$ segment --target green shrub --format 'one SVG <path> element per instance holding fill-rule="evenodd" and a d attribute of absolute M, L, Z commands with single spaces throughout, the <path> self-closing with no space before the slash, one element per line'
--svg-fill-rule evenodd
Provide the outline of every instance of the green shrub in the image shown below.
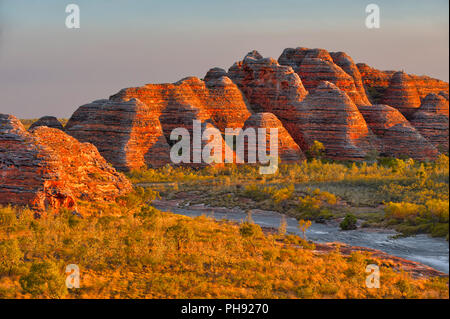
<path fill-rule="evenodd" d="M 58 298 L 63 297 L 66 293 L 65 279 L 55 264 L 48 261 L 42 262 L 34 262 L 31 266 L 30 270 L 27 275 L 20 278 L 20 285 L 25 293 L 30 293 L 34 298 L 42 296 L 52 298 Z"/>
<path fill-rule="evenodd" d="M 186 222 L 179 221 L 178 223 L 173 226 L 169 227 L 166 231 L 166 235 L 170 238 L 172 238 L 177 244 L 178 251 L 182 248 L 184 244 L 188 242 L 193 238 L 194 234 L 192 228 L 188 226 L 190 225 L 186 225 Z"/>
<path fill-rule="evenodd" d="M 4 240 L 0 241 L 0 275 L 11 275 L 22 263 L 24 254 L 20 249 L 17 239 L 11 239 L 9 240 Z"/>
<path fill-rule="evenodd" d="M 325 149 L 324 144 L 318 141 L 316 139 L 311 146 L 306 152 L 306 156 L 310 159 L 315 158 L 322 158 L 325 154 Z"/>
<path fill-rule="evenodd" d="M 347 214 L 343 221 L 339 225 L 342 230 L 353 230 L 357 228 L 357 218 L 353 215 L 351 214 Z"/>
<path fill-rule="evenodd" d="M 0 227 L 10 227 L 15 225 L 17 219 L 15 210 L 10 206 L 5 206 L 7 207 L 0 207 Z"/>
<path fill-rule="evenodd" d="M 241 236 L 245 238 L 258 237 L 262 236 L 263 233 L 261 228 L 259 225 L 248 222 L 243 222 L 245 223 L 242 223 L 239 229 Z"/>

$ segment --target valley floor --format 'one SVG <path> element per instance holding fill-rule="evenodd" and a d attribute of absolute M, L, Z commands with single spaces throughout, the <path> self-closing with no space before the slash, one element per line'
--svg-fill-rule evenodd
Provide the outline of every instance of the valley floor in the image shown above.
<path fill-rule="evenodd" d="M 67 210 L 49 211 L 36 220 L 33 212 L 25 208 L 3 207 L 0 212 L 0 297 L 5 298 L 448 298 L 448 277 L 430 273 L 420 276 L 411 272 L 399 262 L 364 249 L 360 252 L 332 246 L 328 249 L 286 232 L 284 225 L 270 231 L 264 230 L 252 221 L 251 214 L 241 223 L 214 220 L 205 216 L 192 218 L 160 211 L 150 204 L 156 199 L 184 197 L 189 204 L 214 202 L 214 206 L 269 209 L 282 212 L 302 220 L 328 221 L 342 218 L 350 213 L 358 216 L 357 227 L 373 225 L 448 237 L 448 157 L 441 157 L 438 162 L 425 164 L 396 160 L 386 164 L 350 164 L 315 161 L 281 167 L 275 176 L 265 177 L 257 174 L 254 167 L 205 168 L 197 171 L 181 168 L 150 169 L 130 173 L 129 178 L 137 185 L 132 193 L 109 204 L 78 202 L 78 215 Z M 80 269 L 80 289 L 66 290 L 64 268 L 75 263 Z M 366 288 L 366 266 L 372 263 L 380 267 L 380 289 Z"/>

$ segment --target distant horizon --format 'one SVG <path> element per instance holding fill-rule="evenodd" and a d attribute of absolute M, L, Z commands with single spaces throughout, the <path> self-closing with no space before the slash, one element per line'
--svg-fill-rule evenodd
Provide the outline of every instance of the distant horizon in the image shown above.
<path fill-rule="evenodd" d="M 366 7 L 371 1 L 357 3 L 347 0 L 336 3 L 326 0 L 319 3 L 307 0 L 255 1 L 257 0 L 217 2 L 194 0 L 187 3 L 177 0 L 162 3 L 157 1 L 83 0 L 67 2 L 52 0 L 44 1 L 0 0 L 0 93 L 2 97 L 1 113 L 12 114 L 19 118 L 38 118 L 46 115 L 67 118 L 80 106 L 115 94 L 122 88 L 140 86 L 151 83 L 172 83 L 189 76 L 203 77 L 210 68 L 220 67 L 226 70 L 252 50 L 256 50 L 266 57 L 277 59 L 285 48 L 299 46 L 346 52 L 357 63 L 363 63 L 380 70 L 404 71 L 409 74 L 423 75 L 449 82 L 448 0 L 436 0 L 425 3 L 418 1 L 374 1 L 381 9 L 381 29 L 367 29 L 364 24 Z M 79 4 L 81 12 L 81 29 L 70 30 L 65 27 L 65 6 L 69 3 Z"/>

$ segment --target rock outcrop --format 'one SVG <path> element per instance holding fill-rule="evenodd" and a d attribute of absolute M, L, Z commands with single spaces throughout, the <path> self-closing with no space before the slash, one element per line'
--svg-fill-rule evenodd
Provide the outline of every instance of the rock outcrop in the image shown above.
<path fill-rule="evenodd" d="M 409 117 L 420 107 L 421 101 L 416 87 L 414 81 L 405 73 L 400 71 L 395 73 L 392 77 L 390 81 L 389 85 L 384 93 L 382 100 L 382 104 L 386 104 L 390 106 L 394 107 L 400 111 L 405 117 Z"/>
<path fill-rule="evenodd" d="M 28 133 L 18 119 L 10 115 L 0 114 L 0 204 L 6 204 L 27 205 L 39 210 L 64 207 L 72 209 L 76 207 L 76 199 L 89 200 L 99 202 L 110 201 L 132 189 L 130 182 L 107 163 L 92 144 L 86 143 L 81 143 L 74 138 L 57 129 L 45 127 L 36 127 Z"/>
<path fill-rule="evenodd" d="M 251 118 L 254 113 L 272 113 L 301 150 L 307 151 L 316 139 L 325 145 L 327 156 L 336 159 L 362 160 L 369 152 L 376 150 L 388 155 L 409 156 L 426 159 L 435 157 L 436 149 L 420 138 L 420 134 L 436 147 L 448 146 L 448 138 L 443 137 L 448 130 L 448 83 L 424 76 L 409 75 L 403 72 L 381 71 L 364 64 L 355 64 L 351 57 L 343 52 L 329 52 L 323 49 L 286 48 L 277 61 L 271 58 L 265 58 L 256 51 L 249 52 L 242 61 L 238 61 L 226 71 L 220 68 L 211 68 L 202 80 L 195 77 L 188 77 L 171 84 L 148 84 L 143 86 L 123 89 L 106 100 L 97 101 L 79 108 L 64 129 L 71 135 L 82 141 L 92 142 L 104 157 L 118 169 L 127 170 L 148 166 L 155 167 L 170 163 L 170 147 L 177 143 L 169 138 L 175 128 L 185 128 L 192 138 L 194 120 L 199 122 L 202 130 L 217 128 L 224 137 L 226 128 L 235 129 L 243 128 L 247 119 L 258 122 L 258 116 Z M 368 114 L 367 106 L 381 103 L 394 107 L 402 113 L 404 117 L 385 106 L 374 106 L 381 114 Z M 392 143 L 393 138 L 400 140 L 397 151 Z M 370 125 L 366 123 L 358 107 L 365 112 Z M 421 149 L 415 156 L 409 148 Z M 413 119 L 413 128 L 404 118 Z M 191 156 L 199 150 L 190 149 Z M 206 140 L 196 147 L 207 145 Z M 426 99 L 425 94 L 436 93 Z M 224 149 L 229 149 L 222 139 Z M 447 100 L 447 116 L 444 108 Z M 266 125 L 256 122 L 251 125 Z"/>
<path fill-rule="evenodd" d="M 411 118 L 411 124 L 426 138 L 435 146 L 440 150 L 448 152 L 449 146 L 449 101 L 444 97 L 445 95 L 430 93 L 423 101 L 419 109 L 415 112 Z"/>
<path fill-rule="evenodd" d="M 161 117 L 161 123 L 167 139 L 169 140 L 171 123 L 171 118 L 183 116 L 185 108 L 189 111 L 185 114 L 189 118 L 191 111 L 194 111 L 199 120 L 205 121 L 211 119 L 214 125 L 222 132 L 227 128 L 241 128 L 247 118 L 251 115 L 251 111 L 238 87 L 222 72 L 217 67 L 206 73 L 205 82 L 195 77 L 189 77 L 172 84 L 148 84 L 144 86 L 124 89 L 111 97 L 110 100 L 117 101 L 125 101 L 133 98 L 137 98 L 147 106 L 154 116 Z"/>
<path fill-rule="evenodd" d="M 356 106 L 346 93 L 333 84 L 327 81 L 323 82 L 300 103 L 300 115 L 297 120 L 297 124 L 302 134 L 303 139 L 306 144 L 305 147 L 300 146 L 304 150 L 309 149 L 316 140 L 324 144 L 327 156 L 331 158 L 342 160 L 362 160 L 367 154 L 367 152 L 378 148 L 377 141 L 373 134 L 367 126 L 363 117 Z"/>
<path fill-rule="evenodd" d="M 335 64 L 342 68 L 345 72 L 353 78 L 356 89 L 359 94 L 359 103 L 353 101 L 358 105 L 370 105 L 371 103 L 368 98 L 363 84 L 361 75 L 357 67 L 352 58 L 343 52 L 329 52 Z"/>
<path fill-rule="evenodd" d="M 301 135 L 298 131 L 296 121 L 298 110 L 298 105 L 305 97 L 307 93 L 299 77 L 290 66 L 280 66 L 277 61 L 271 58 L 264 58 L 256 51 L 252 51 L 241 61 L 237 62 L 229 69 L 228 74 L 231 79 L 235 82 L 244 94 L 252 109 L 258 112 L 269 112 L 274 114 L 282 122 L 284 126 L 297 143 L 301 142 Z"/>
<path fill-rule="evenodd" d="M 142 103 L 137 99 L 133 98 L 127 101 L 98 100 L 79 107 L 74 113 L 66 125 L 65 129 L 68 134 L 83 142 L 88 142 L 95 145 L 104 158 L 117 169 L 122 170 L 138 169 L 145 166 L 152 167 L 160 167 L 170 162 L 170 148 L 162 129 L 158 116 L 146 105 Z"/>
<path fill-rule="evenodd" d="M 425 98 L 428 94 L 433 93 L 438 94 L 442 91 L 448 95 L 449 89 L 449 83 L 444 81 L 432 78 L 428 76 L 418 76 L 413 74 L 409 74 L 410 78 L 414 81 L 416 87 L 419 95 L 421 99 Z"/>
<path fill-rule="evenodd" d="M 362 80 L 364 86 L 369 99 L 374 105 L 380 103 L 389 84 L 393 74 L 396 72 L 392 71 L 381 71 L 377 69 L 373 68 L 368 65 L 364 63 L 358 63 L 356 65 L 360 73 Z"/>
<path fill-rule="evenodd" d="M 380 154 L 383 156 L 400 157 L 409 157 L 418 160 L 428 160 L 436 158 L 439 154 L 438 150 L 421 135 L 406 119 L 397 109 L 386 105 L 373 105 L 371 106 L 360 106 L 358 107 L 372 132 L 378 137 L 381 142 Z"/>
<path fill-rule="evenodd" d="M 309 49 L 300 47 L 295 49 L 291 48 L 285 49 L 277 61 L 281 64 L 291 66 L 301 79 L 305 88 L 310 91 L 316 88 L 320 82 L 325 81 L 333 83 L 340 89 L 346 92 L 356 105 L 369 105 L 370 103 L 365 93 L 358 70 L 350 57 L 345 54 L 340 52 L 331 54 L 327 51 L 323 49 Z"/>
<path fill-rule="evenodd" d="M 266 154 L 270 154 L 270 129 L 277 129 L 278 139 L 278 155 L 281 161 L 286 163 L 291 162 L 297 162 L 305 158 L 299 146 L 298 146 L 279 120 L 274 114 L 266 112 L 267 113 L 257 113 L 252 115 L 245 123 L 243 130 L 249 128 L 253 128 L 257 131 L 258 128 L 262 128 L 266 129 Z M 246 143 L 246 150 L 248 150 L 248 143 Z"/>
<path fill-rule="evenodd" d="M 29 129 L 30 130 L 36 127 L 42 126 L 46 126 L 52 128 L 63 130 L 63 126 L 56 117 L 50 116 L 44 116 L 37 120 L 36 122 L 32 123 Z"/>
<path fill-rule="evenodd" d="M 364 63 L 358 63 L 357 66 L 360 72 L 364 86 L 369 97 L 373 103 L 377 103 L 381 102 L 385 91 L 389 85 L 393 75 L 397 72 L 393 71 L 381 71 L 375 68 L 373 68 Z M 414 84 L 417 90 L 419 96 L 422 100 L 430 93 L 439 94 L 441 91 L 448 94 L 449 90 L 449 83 L 426 76 L 420 76 L 409 74 L 409 78 Z"/>
<path fill-rule="evenodd" d="M 419 111 L 427 112 L 435 114 L 444 115 L 449 116 L 449 105 L 448 94 L 447 97 L 443 94 L 439 94 L 431 93 L 422 101 Z M 443 93 L 445 92 L 440 92 Z"/>

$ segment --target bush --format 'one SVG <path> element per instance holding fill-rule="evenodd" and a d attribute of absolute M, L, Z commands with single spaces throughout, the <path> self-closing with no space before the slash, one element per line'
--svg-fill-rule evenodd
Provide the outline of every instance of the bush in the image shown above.
<path fill-rule="evenodd" d="M 177 249 L 179 250 L 182 248 L 183 244 L 188 242 L 193 238 L 194 234 L 192 228 L 187 225 L 186 226 L 186 222 L 179 221 L 178 223 L 173 226 L 169 227 L 166 232 L 167 236 L 175 240 L 177 244 Z"/>
<path fill-rule="evenodd" d="M 343 221 L 339 225 L 342 230 L 353 230 L 357 228 L 357 218 L 353 215 L 351 214 L 347 214 Z"/>
<path fill-rule="evenodd" d="M 324 156 L 325 154 L 325 148 L 323 144 L 323 143 L 320 142 L 315 140 L 313 143 L 313 144 L 306 152 L 306 156 L 311 159 L 314 158 L 320 158 Z"/>
<path fill-rule="evenodd" d="M 21 265 L 23 258 L 24 254 L 22 252 L 19 247 L 18 241 L 15 238 L 10 240 L 6 240 L 0 241 L 0 275 L 11 275 L 13 271 L 14 271 Z"/>
<path fill-rule="evenodd" d="M 57 266 L 53 263 L 48 261 L 42 262 L 34 262 L 32 265 L 28 274 L 20 278 L 20 285 L 25 293 L 30 293 L 34 298 L 42 296 L 46 297 L 55 298 L 63 297 L 66 293 L 65 279 L 62 275 Z"/>
<path fill-rule="evenodd" d="M 245 223 L 242 223 L 239 230 L 242 237 L 247 238 L 255 237 L 259 237 L 263 235 L 262 230 L 260 226 L 259 225 L 248 222 L 243 222 Z"/>
<path fill-rule="evenodd" d="M 16 216 L 15 210 L 10 206 L 5 206 L 7 207 L 0 207 L 0 227 L 10 227 L 15 225 L 17 219 Z"/>

